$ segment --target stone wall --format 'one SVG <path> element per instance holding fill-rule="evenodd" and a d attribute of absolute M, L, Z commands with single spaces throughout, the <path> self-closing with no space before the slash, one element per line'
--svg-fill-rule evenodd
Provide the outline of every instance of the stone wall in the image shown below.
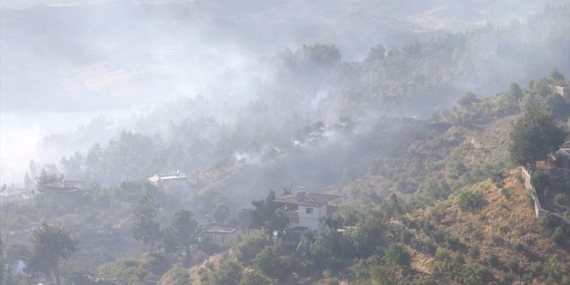
<path fill-rule="evenodd" d="M 532 197 L 534 201 L 535 209 L 535 214 L 537 218 L 549 212 L 550 211 L 546 210 L 541 206 L 540 200 L 531 182 L 531 176 L 527 170 L 523 167 L 521 167 L 521 170 L 524 181 L 525 188 L 531 192 Z M 570 224 L 570 220 L 563 216 L 555 213 L 550 212 L 553 215 L 559 218 L 563 221 L 569 224 Z"/>

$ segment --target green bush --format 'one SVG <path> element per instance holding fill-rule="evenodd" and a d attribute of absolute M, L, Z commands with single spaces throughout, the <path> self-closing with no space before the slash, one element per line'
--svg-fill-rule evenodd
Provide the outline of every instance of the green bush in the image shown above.
<path fill-rule="evenodd" d="M 563 231 L 562 227 L 557 227 L 553 234 L 551 238 L 554 243 L 560 246 L 564 246 L 567 242 L 567 238 L 564 232 Z"/>
<path fill-rule="evenodd" d="M 463 279 L 463 284 L 470 285 L 478 285 L 489 284 L 493 280 L 493 276 L 491 271 L 487 268 L 478 264 L 476 264 L 465 268 L 465 276 Z"/>
<path fill-rule="evenodd" d="M 546 191 L 546 189 L 550 187 L 550 173 L 546 171 L 538 171 L 533 174 L 531 179 L 531 183 L 538 193 L 539 190 L 540 191 Z"/>
<path fill-rule="evenodd" d="M 475 245 L 475 246 L 470 247 L 468 251 L 469 255 L 473 258 L 475 258 L 479 257 L 480 253 L 480 251 L 479 247 Z"/>
<path fill-rule="evenodd" d="M 240 282 L 239 285 L 270 285 L 277 284 L 276 282 L 268 278 L 259 272 L 260 271 L 249 271 L 245 273 L 242 277 Z"/>
<path fill-rule="evenodd" d="M 514 272 L 518 272 L 519 268 L 519 260 L 515 255 L 508 260 L 507 264 L 506 264 L 509 269 Z"/>
<path fill-rule="evenodd" d="M 289 271 L 283 262 L 281 262 L 280 257 L 276 254 L 272 248 L 266 248 L 257 255 L 253 261 L 253 265 L 260 270 L 264 275 L 282 280 L 289 275 Z"/>
<path fill-rule="evenodd" d="M 177 266 L 174 266 L 162 276 L 161 280 L 170 280 L 169 284 L 174 285 L 184 285 L 189 283 L 190 276 L 188 270 Z M 163 282 L 158 282 L 161 283 Z"/>
<path fill-rule="evenodd" d="M 465 192 L 461 192 L 458 196 L 458 204 L 461 210 L 464 211 L 474 211 L 479 209 L 484 206 L 485 202 L 482 193 L 473 191 L 463 191 Z"/>
<path fill-rule="evenodd" d="M 215 284 L 232 285 L 238 285 L 241 279 L 242 267 L 237 263 L 228 259 L 224 259 L 220 264 L 219 268 L 215 272 L 213 277 Z"/>
<path fill-rule="evenodd" d="M 500 265 L 500 261 L 497 255 L 493 254 L 491 254 L 487 259 L 487 261 L 490 266 L 496 267 Z"/>
<path fill-rule="evenodd" d="M 541 216 L 539 220 L 539 223 L 544 227 L 545 227 L 549 229 L 553 229 L 557 227 L 559 223 L 558 222 L 555 216 L 553 215 L 549 212 L 547 212 L 547 213 Z"/>
<path fill-rule="evenodd" d="M 262 231 L 253 231 L 242 239 L 237 245 L 235 249 L 237 260 L 246 265 L 250 265 L 253 260 L 265 247 L 269 245 L 269 240 L 266 234 Z"/>

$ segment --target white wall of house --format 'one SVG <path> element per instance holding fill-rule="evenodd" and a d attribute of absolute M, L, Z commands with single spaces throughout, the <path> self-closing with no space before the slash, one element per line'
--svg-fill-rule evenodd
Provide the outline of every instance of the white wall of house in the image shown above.
<path fill-rule="evenodd" d="M 291 225 L 294 226 L 303 227 L 307 227 L 308 229 L 313 231 L 320 230 L 324 227 L 326 221 L 327 215 L 327 205 L 323 205 L 319 207 L 299 206 L 298 214 L 299 216 L 299 225 Z"/>

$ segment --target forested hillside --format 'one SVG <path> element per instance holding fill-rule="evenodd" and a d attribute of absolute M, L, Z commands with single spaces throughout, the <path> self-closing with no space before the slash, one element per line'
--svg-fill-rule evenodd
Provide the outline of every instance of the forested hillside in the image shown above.
<path fill-rule="evenodd" d="M 311 4 L 266 2 L 258 11 L 226 0 L 205 3 L 182 1 L 114 1 L 98 5 L 39 6 L 25 9 L 2 9 L 2 31 L 11 44 L 2 48 L 2 73 L 18 66 L 3 83 L 4 92 L 27 91 L 25 97 L 2 99 L 2 108 L 13 110 L 47 110 L 61 112 L 106 108 L 117 110 L 147 104 L 153 107 L 115 119 L 103 115 L 75 131 L 47 136 L 42 142 L 41 153 L 57 159 L 30 161 L 22 186 L 1 185 L 0 279 L 3 284 L 167 285 L 390 284 L 570 284 L 570 226 L 562 219 L 570 217 L 570 172 L 563 171 L 570 134 L 570 96 L 568 92 L 570 68 L 570 5 L 545 7 L 523 19 L 495 25 L 482 17 L 504 6 L 490 3 L 486 11 L 469 12 L 440 3 L 446 10 L 419 3 L 409 12 L 400 4 L 384 4 L 366 14 L 344 15 L 343 9 L 371 3 L 336 1 L 328 7 L 321 0 Z M 384 33 L 382 41 L 363 39 L 367 53 L 349 49 L 351 39 L 362 39 L 353 18 L 376 22 L 381 14 L 381 24 L 418 34 L 414 41 L 392 42 Z M 36 64 L 18 48 L 32 42 L 47 54 L 63 47 L 71 55 Z M 283 30 L 273 42 L 247 34 L 246 30 L 266 35 L 261 23 Z M 301 214 L 315 215 L 316 227 L 288 227 Z M 315 8 L 320 18 L 292 13 L 297 7 Z M 114 28 L 94 16 L 97 11 L 119 21 Z M 541 200 L 546 212 L 537 219 L 533 195 Z M 40 76 L 52 72 L 58 80 L 20 76 L 29 73 Z M 471 29 L 441 29 L 451 23 L 468 25 Z M 127 48 L 154 35 L 156 40 L 132 49 Z M 290 40 L 291 28 L 299 38 Z M 98 45 L 83 46 L 96 39 Z"/>
<path fill-rule="evenodd" d="M 62 196 L 43 189 L 42 185 L 58 176 L 44 171 L 40 176 L 39 193 L 33 204 L 2 208 L 4 237 L 5 251 L 11 256 L 28 256 L 32 250 L 23 242 L 28 236 L 21 225 L 59 221 L 74 234 L 81 248 L 65 266 L 74 273 L 64 278 L 80 278 L 85 271 L 111 282 L 136 284 L 157 282 L 164 273 L 163 284 L 193 279 L 192 284 L 237 284 L 242 280 L 256 279 L 297 284 L 333 282 L 393 284 L 407 280 L 422 284 L 450 284 L 487 284 L 491 282 L 510 284 L 516 280 L 543 282 L 568 282 L 566 275 L 568 229 L 563 227 L 555 244 L 551 239 L 555 226 L 534 219 L 529 193 L 521 184 L 519 171 L 513 169 L 508 155 L 509 137 L 513 124 L 531 101 L 567 130 L 570 110 L 567 103 L 547 87 L 565 79 L 554 69 L 549 77 L 534 82 L 526 89 L 514 84 L 506 91 L 482 100 L 470 92 L 462 96 L 454 110 L 423 119 L 380 118 L 365 128 L 345 117 L 333 125 L 316 124 L 299 131 L 292 146 L 279 145 L 258 158 L 236 156 L 204 171 L 191 175 L 187 186 L 153 186 L 144 181 L 123 182 L 113 187 L 90 186 L 85 190 Z M 273 198 L 261 199 L 269 188 L 291 191 L 292 183 L 322 176 L 320 189 L 343 195 L 339 214 L 326 230 L 308 237 L 293 248 L 272 242 L 266 234 L 272 220 L 257 222 L 247 217 L 256 211 L 267 211 Z M 138 213 L 155 213 L 148 216 L 159 232 L 166 233 L 177 209 L 191 209 L 197 219 L 210 216 L 225 222 L 239 222 L 251 229 L 259 227 L 228 249 L 203 242 L 193 243 L 191 258 L 174 248 L 169 249 L 167 236 L 153 235 L 138 248 L 129 226 L 140 218 Z M 207 261 L 203 268 L 185 269 L 199 264 L 216 253 L 218 262 Z M 115 156 L 127 154 L 132 143 L 123 142 L 126 147 L 117 149 Z M 125 134 L 122 136 L 144 142 L 145 136 Z M 299 172 L 287 171 L 294 163 Z M 251 200 L 259 200 L 252 208 L 247 206 Z M 148 250 L 149 240 L 156 245 Z M 338 153 L 330 158 L 331 150 Z"/>
<path fill-rule="evenodd" d="M 58 162 L 58 156 L 69 156 L 79 149 L 85 156 L 95 142 L 103 147 L 109 139 L 119 140 L 122 129 L 151 137 L 159 133 L 167 143 L 160 140 L 152 142 L 162 148 L 181 130 L 175 129 L 168 133 L 170 123 L 201 135 L 183 136 L 184 140 L 200 140 L 197 147 L 185 145 L 185 149 L 209 150 L 185 165 L 177 161 L 132 173 L 138 179 L 150 172 L 165 171 L 166 167 L 191 172 L 218 162 L 223 158 L 209 154 L 213 148 L 224 146 L 220 141 L 241 138 L 231 136 L 235 132 L 242 132 L 248 141 L 264 141 L 278 135 L 291 138 L 293 131 L 320 121 L 332 124 L 341 116 L 348 116 L 356 120 L 382 115 L 428 117 L 434 111 L 442 111 L 452 106 L 461 94 L 471 91 L 483 98 L 505 89 L 512 81 L 524 85 L 529 81 L 547 74 L 553 66 L 568 75 L 568 41 L 568 6 L 543 8 L 523 20 L 503 25 L 490 24 L 460 32 L 430 35 L 424 39 L 419 36 L 412 42 L 398 42 L 382 38 L 382 31 L 372 32 L 356 58 L 349 55 L 350 49 L 339 45 L 336 39 L 323 40 L 318 36 L 258 53 L 231 42 L 221 42 L 172 32 L 197 27 L 184 21 L 186 14 L 172 16 L 163 27 L 155 25 L 171 9 L 115 3 L 99 7 L 48 7 L 3 12 L 5 38 L 19 45 L 4 45 L 2 50 L 4 61 L 4 94 L 20 94 L 4 98 L 2 108 L 17 112 L 29 110 L 65 112 L 71 118 L 70 110 L 103 110 L 123 119 L 101 118 L 76 131 L 70 129 L 44 139 L 36 154 L 42 163 Z M 47 38 L 28 36 L 42 27 L 22 25 L 35 16 L 42 15 L 48 34 L 56 31 L 64 24 L 85 30 L 112 31 L 93 45 L 84 46 L 102 31 L 87 37 L 80 31 L 64 29 L 70 42 L 80 42 L 60 60 L 44 63 L 42 59 L 23 61 L 29 46 L 46 46 L 55 53 L 66 43 L 57 36 Z M 116 27 L 96 20 L 84 22 L 77 19 L 92 19 L 94 11 L 105 13 L 117 6 L 116 11 L 139 12 L 149 17 L 122 18 L 113 11 L 112 18 L 121 18 Z M 148 46 L 149 35 L 156 31 L 165 35 Z M 225 23 L 214 30 L 198 34 L 213 34 L 233 26 Z M 105 175 L 97 178 L 112 184 L 118 182 L 118 178 Z M 191 5 L 186 8 L 191 18 L 202 11 Z M 32 84 L 25 81 L 28 73 L 37 76 Z M 119 116 L 134 110 L 143 114 L 136 116 Z M 202 28 L 212 21 L 199 18 Z M 28 72 L 26 67 L 36 65 L 36 72 Z M 143 30 L 142 34 L 131 32 L 135 27 Z M 221 149 L 224 155 L 237 149 Z M 132 47 L 133 51 L 125 55 L 126 47 Z M 25 104 L 13 98 L 27 98 Z M 58 22 L 52 23 L 54 17 L 62 17 Z M 273 137 L 255 137 L 270 133 Z M 273 134 L 275 129 L 283 130 L 278 134 Z M 194 42 L 205 43 L 195 47 Z M 241 27 L 238 16 L 236 26 Z M 251 145 L 244 142 L 241 148 Z M 224 40 L 234 39 L 228 35 Z"/>

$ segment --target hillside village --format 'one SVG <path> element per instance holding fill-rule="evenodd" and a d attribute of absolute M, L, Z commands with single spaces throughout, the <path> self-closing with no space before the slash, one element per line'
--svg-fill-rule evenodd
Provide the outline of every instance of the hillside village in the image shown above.
<path fill-rule="evenodd" d="M 490 112 L 482 106 L 494 106 L 517 90 L 512 88 L 502 94 L 461 105 L 452 112 L 417 124 L 429 126 L 423 134 L 404 148 L 405 155 L 377 157 L 365 175 L 345 182 L 343 187 L 322 191 L 304 187 L 283 187 L 253 201 L 250 206 L 237 212 L 225 203 L 217 204 L 204 216 L 192 216 L 193 211 L 181 210 L 193 204 L 199 205 L 219 180 L 209 172 L 187 175 L 179 171 L 154 175 L 140 181 L 124 182 L 114 188 L 100 188 L 91 182 L 73 180 L 44 171 L 38 179 L 37 189 L 21 190 L 5 187 L 2 202 L 4 219 L 2 240 L 10 277 L 22 275 L 22 262 L 30 257 L 30 249 L 21 242 L 34 231 L 34 227 L 20 228 L 20 221 L 56 221 L 62 221 L 83 248 L 61 265 L 75 267 L 75 275 L 64 278 L 79 278 L 90 284 L 111 284 L 132 278 L 148 284 L 237 284 L 242 280 L 264 280 L 270 284 L 311 284 L 319 281 L 327 283 L 367 284 L 371 281 L 394 285 L 404 279 L 412 279 L 421 284 L 510 284 L 516 281 L 539 284 L 549 283 L 568 284 L 570 225 L 568 145 L 564 141 L 554 150 L 539 156 L 548 158 L 517 167 L 510 166 L 508 153 L 514 141 L 504 144 L 504 139 L 510 132 L 512 141 L 516 123 L 533 116 L 504 105 Z M 409 193 L 403 183 L 397 191 L 379 194 L 391 187 L 376 188 L 397 177 L 404 177 L 414 170 L 405 165 L 419 155 L 425 156 L 421 179 L 432 183 L 420 186 L 420 191 Z M 492 159 L 453 161 L 453 157 L 468 157 L 467 152 L 494 153 Z M 378 167 L 389 162 L 395 170 L 402 165 L 402 173 L 383 174 Z M 248 166 L 242 162 L 221 176 L 230 179 Z M 148 231 L 153 227 L 165 235 L 159 239 Z M 140 196 L 141 187 L 144 194 L 136 204 L 128 201 Z M 142 242 L 142 248 L 131 242 L 137 239 Z M 286 159 L 287 153 L 270 160 Z M 135 277 L 128 272 L 146 272 Z M 104 248 L 107 243 L 116 243 L 115 247 Z M 140 226 L 141 234 L 131 234 Z M 548 78 L 534 84 L 547 84 Z M 182 193 L 191 200 L 180 200 Z M 562 121 L 568 120 L 568 111 Z"/>
<path fill-rule="evenodd" d="M 364 1 L 309 2 L 263 2 L 263 13 L 245 4 L 228 1 L 120 1 L 98 5 L 45 5 L 8 11 L 9 39 L 32 39 L 36 48 L 54 52 L 65 45 L 78 61 L 59 65 L 59 59 L 50 59 L 48 71 L 76 78 L 62 81 L 43 79 L 34 88 L 52 91 L 61 87 L 74 96 L 25 94 L 34 109 L 51 100 L 56 105 L 105 105 L 114 108 L 144 101 L 148 91 L 165 103 L 172 92 L 183 97 L 125 119 L 129 125 L 111 136 L 104 117 L 68 134 L 49 136 L 48 142 L 70 150 L 54 161 L 30 161 L 22 182 L 0 187 L 0 285 L 395 285 L 472 285 L 553 284 L 570 285 L 570 83 L 565 60 L 570 60 L 569 5 L 546 7 L 524 19 L 502 24 L 476 20 L 491 12 L 477 0 L 471 20 L 438 19 L 438 15 L 459 13 L 460 8 L 441 9 L 427 4 L 375 3 L 382 12 L 381 18 L 357 9 Z M 362 48 L 371 39 L 355 42 L 359 50 L 346 50 L 347 43 L 373 31 L 355 29 L 370 22 L 393 27 L 383 44 Z M 21 73 L 10 74 L 9 91 L 30 79 L 17 77 L 36 68 L 31 58 L 10 57 L 9 66 L 21 67 Z M 298 32 L 291 41 L 279 32 L 266 34 L 265 25 Z M 441 30 L 448 23 L 475 27 L 471 30 L 449 33 Z M 249 34 L 261 33 L 273 42 L 250 50 L 244 47 L 262 45 Z M 45 27 L 29 19 L 60 19 Z M 74 30 L 71 23 L 87 22 L 85 31 Z M 283 50 L 265 54 L 271 46 L 283 43 Z M 194 57 L 207 63 L 187 69 Z M 395 44 L 403 29 L 411 38 Z M 304 4 L 314 8 L 316 15 L 303 13 Z M 134 47 L 135 39 L 146 40 L 140 50 Z M 199 37 L 187 35 L 188 29 L 200 30 Z"/>

